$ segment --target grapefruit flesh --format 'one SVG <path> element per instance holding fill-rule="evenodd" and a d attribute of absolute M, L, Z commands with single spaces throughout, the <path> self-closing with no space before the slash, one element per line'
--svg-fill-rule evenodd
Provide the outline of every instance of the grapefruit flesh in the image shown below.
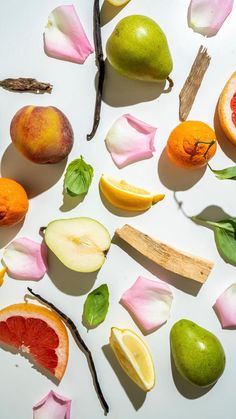
<path fill-rule="evenodd" d="M 64 374 L 67 363 L 68 355 L 68 337 L 66 329 L 62 321 L 55 313 L 48 309 L 34 304 L 23 303 L 10 306 L 0 311 L 0 343 L 8 345 L 14 348 L 24 354 L 29 354 L 33 361 L 40 365 L 47 370 L 58 379 L 60 380 Z"/>
<path fill-rule="evenodd" d="M 236 146 L 236 73 L 235 71 L 227 82 L 221 94 L 218 105 L 218 111 L 219 121 L 222 129 L 227 138 Z"/>

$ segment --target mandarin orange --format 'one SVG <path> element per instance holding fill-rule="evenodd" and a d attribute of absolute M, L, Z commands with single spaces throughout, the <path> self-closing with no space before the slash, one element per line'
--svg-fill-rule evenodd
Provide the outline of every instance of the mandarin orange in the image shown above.
<path fill-rule="evenodd" d="M 217 147 L 216 142 L 216 136 L 214 130 L 204 123 L 200 121 L 194 121 L 191 120 L 180 123 L 171 133 L 167 142 L 167 153 L 171 161 L 182 168 L 191 169 L 203 167 L 214 156 Z"/>
<path fill-rule="evenodd" d="M 26 193 L 23 187 L 17 182 L 11 179 L 5 178 L 0 178 L 0 227 L 5 226 L 12 226 L 20 222 L 25 216 L 28 210 L 29 204 L 28 198 Z"/>

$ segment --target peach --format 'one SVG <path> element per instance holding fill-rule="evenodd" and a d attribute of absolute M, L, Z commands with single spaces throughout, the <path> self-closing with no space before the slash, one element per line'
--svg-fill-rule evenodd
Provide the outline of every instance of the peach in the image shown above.
<path fill-rule="evenodd" d="M 12 141 L 15 146 L 25 157 L 34 162 L 39 164 L 56 163 L 65 158 L 70 152 L 72 148 L 74 135 L 71 125 L 64 113 L 57 108 L 52 106 L 42 107 L 44 106 L 25 106 L 16 113 L 11 122 L 10 133 Z"/>

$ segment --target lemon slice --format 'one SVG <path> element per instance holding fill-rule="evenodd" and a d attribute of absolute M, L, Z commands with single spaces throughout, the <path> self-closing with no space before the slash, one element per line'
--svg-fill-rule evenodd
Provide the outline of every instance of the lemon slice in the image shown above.
<path fill-rule="evenodd" d="M 107 0 L 108 3 L 114 6 L 123 6 L 129 2 L 131 0 Z"/>
<path fill-rule="evenodd" d="M 121 366 L 127 374 L 141 389 L 145 391 L 150 391 L 154 387 L 155 383 L 155 372 L 153 363 L 152 358 L 150 352 L 148 348 L 142 339 L 132 331 L 128 329 L 122 330 L 113 326 L 111 330 L 110 340 L 110 344 Z"/>
<path fill-rule="evenodd" d="M 142 211 L 146 210 L 156 203 L 164 199 L 165 195 L 163 194 L 159 194 L 155 195 L 143 189 L 134 186 L 127 183 L 123 180 L 118 181 L 114 179 L 104 175 L 102 175 L 99 183 L 100 189 L 102 193 L 108 202 L 115 207 L 127 211 Z"/>

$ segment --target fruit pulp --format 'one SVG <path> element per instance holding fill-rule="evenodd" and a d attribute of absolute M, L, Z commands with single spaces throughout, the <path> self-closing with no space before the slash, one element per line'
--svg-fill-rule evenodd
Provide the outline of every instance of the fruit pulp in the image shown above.
<path fill-rule="evenodd" d="M 236 92 L 235 92 L 231 100 L 230 105 L 232 112 L 232 116 L 231 114 L 232 121 L 236 128 Z"/>
<path fill-rule="evenodd" d="M 3 321 L 0 322 L 0 341 L 8 345 L 13 346 L 24 353 L 30 353 L 36 361 L 53 374 L 55 373 L 55 369 L 58 363 L 58 358 L 56 351 L 59 345 L 59 338 L 53 329 L 43 320 L 29 317 L 30 318 L 25 318 L 22 316 L 16 315 L 18 316 L 12 316 Z"/>

